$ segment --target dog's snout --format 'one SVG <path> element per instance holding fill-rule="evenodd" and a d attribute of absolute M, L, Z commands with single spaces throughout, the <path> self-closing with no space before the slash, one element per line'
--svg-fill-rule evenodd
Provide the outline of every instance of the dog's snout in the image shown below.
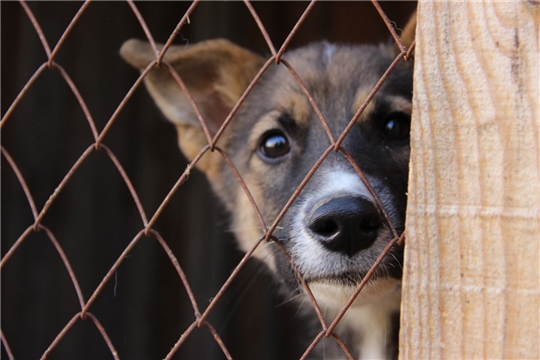
<path fill-rule="evenodd" d="M 377 237 L 378 231 L 382 224 L 382 220 L 379 212 L 375 205 L 370 201 L 362 197 L 345 196 L 330 199 L 312 210 L 311 214 L 308 216 L 306 225 L 314 237 L 330 250 L 340 252 L 349 256 L 352 256 L 359 251 L 367 248 L 371 246 Z"/>

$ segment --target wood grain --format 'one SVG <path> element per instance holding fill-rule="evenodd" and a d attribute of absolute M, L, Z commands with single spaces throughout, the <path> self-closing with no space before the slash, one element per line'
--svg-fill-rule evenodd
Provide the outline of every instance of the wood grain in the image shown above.
<path fill-rule="evenodd" d="M 539 33 L 540 3 L 531 1 L 497 2 L 445 2 L 420 0 L 419 4 L 415 59 L 415 83 L 411 143 L 411 155 L 406 254 L 405 258 L 400 357 L 404 359 L 540 358 L 540 79 Z"/>

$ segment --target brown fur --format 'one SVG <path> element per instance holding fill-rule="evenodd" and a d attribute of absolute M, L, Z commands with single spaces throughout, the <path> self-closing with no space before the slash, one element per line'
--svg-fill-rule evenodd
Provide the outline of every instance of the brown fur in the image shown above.
<path fill-rule="evenodd" d="M 246 183 L 267 225 L 273 222 L 295 189 L 330 142 L 316 113 L 295 80 L 284 66 L 273 64 L 265 72 L 220 138 L 218 145 L 226 151 Z M 333 136 L 337 138 L 397 54 L 397 48 L 389 45 L 371 46 L 334 46 L 324 42 L 285 53 L 283 57 L 291 64 L 305 84 L 328 123 Z M 399 231 L 403 231 L 409 152 L 408 142 L 381 141 L 380 124 L 397 113 L 411 114 L 412 64 L 400 63 L 367 107 L 355 127 L 342 143 L 370 179 Z M 225 40 L 211 40 L 187 47 L 172 46 L 163 59 L 171 65 L 185 83 L 212 135 L 217 132 L 233 107 L 264 63 L 264 59 Z M 177 126 L 179 146 L 188 159 L 192 160 L 208 142 L 191 103 L 167 68 L 155 66 L 145 79 L 149 92 L 167 118 Z M 264 232 L 246 195 L 219 153 L 208 152 L 197 165 L 208 177 L 214 190 L 232 215 L 232 227 L 243 250 L 249 251 Z M 364 327 L 355 316 L 365 313 L 372 301 L 385 303 L 385 297 L 392 298 L 383 312 L 387 316 L 399 300 L 399 260 L 403 252 L 394 249 L 392 255 L 396 262 L 385 260 L 365 292 L 354 304 L 343 321 L 343 331 L 350 331 L 354 349 L 363 357 L 374 352 L 362 347 L 369 337 Z M 305 272 L 306 280 L 314 285 L 317 300 L 327 304 L 329 318 L 334 315 L 355 285 L 348 283 L 364 275 L 391 236 L 390 230 L 383 228 L 374 244 L 354 260 L 355 266 L 342 286 L 340 280 L 327 282 L 322 274 Z M 297 266 L 308 269 L 306 255 L 297 249 L 289 229 L 299 222 L 293 218 L 322 190 L 325 171 L 349 169 L 351 165 L 339 154 L 331 154 L 302 192 L 274 234 L 284 242 Z M 257 248 L 255 256 L 262 260 L 287 283 L 293 287 L 297 280 L 275 245 L 263 245 Z M 122 56 L 132 65 L 143 71 L 156 57 L 150 45 L 139 40 L 129 40 L 121 49 Z M 291 146 L 290 151 L 276 162 L 264 158 L 260 153 L 265 136 L 271 130 L 288 136 Z M 402 36 L 407 47 L 414 39 L 415 20 L 411 20 Z M 395 349 L 388 342 L 385 356 L 393 357 Z M 381 317 L 384 324 L 375 326 L 384 327 L 391 320 Z M 380 317 L 367 315 L 371 322 Z M 340 299 L 336 304 L 332 298 Z"/>

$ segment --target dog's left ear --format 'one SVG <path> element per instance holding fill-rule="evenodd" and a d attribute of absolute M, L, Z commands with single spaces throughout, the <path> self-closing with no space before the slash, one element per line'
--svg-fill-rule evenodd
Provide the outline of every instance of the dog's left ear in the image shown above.
<path fill-rule="evenodd" d="M 224 39 L 206 40 L 190 46 L 171 46 L 166 52 L 163 60 L 168 63 L 181 78 L 201 113 L 211 135 L 216 133 L 251 81 L 265 62 L 263 58 Z M 180 148 L 189 161 L 193 160 L 198 153 L 208 142 L 202 127 L 189 99 L 167 67 L 154 65 L 145 78 L 144 81 L 153 99 L 162 112 L 177 128 Z M 120 51 L 121 55 L 129 64 L 142 71 L 157 57 L 149 43 L 134 39 L 125 42 Z M 221 159 L 216 151 L 200 160 L 197 166 L 210 177 L 216 167 L 215 158 Z M 163 45 L 156 45 L 161 50 Z"/>
<path fill-rule="evenodd" d="M 215 133 L 227 115 L 264 62 L 262 58 L 224 39 L 215 39 L 201 42 L 195 45 L 185 46 L 173 45 L 167 51 L 163 60 L 169 63 L 182 79 L 208 123 L 211 132 Z M 199 126 L 197 118 L 187 97 L 171 74 L 168 68 L 156 66 L 146 75 L 145 82 L 149 91 L 158 106 L 170 121 L 180 126 Z M 157 58 L 149 42 L 133 39 L 125 42 L 120 51 L 121 56 L 130 64 L 142 71 Z M 160 51 L 164 46 L 157 43 L 157 47 Z"/>
<path fill-rule="evenodd" d="M 407 24 L 404 29 L 402 34 L 401 37 L 402 42 L 405 47 L 409 48 L 413 42 L 415 38 L 416 27 L 417 23 L 417 18 L 416 13 L 417 15 L 416 9 L 411 16 Z"/>

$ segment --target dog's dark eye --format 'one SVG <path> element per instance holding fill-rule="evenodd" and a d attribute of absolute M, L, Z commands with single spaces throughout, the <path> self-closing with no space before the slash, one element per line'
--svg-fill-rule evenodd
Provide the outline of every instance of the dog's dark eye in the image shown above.
<path fill-rule="evenodd" d="M 263 135 L 259 148 L 259 152 L 264 158 L 269 159 L 276 159 L 280 157 L 285 156 L 290 150 L 290 145 L 288 140 L 286 136 L 280 131 L 272 131 Z"/>
<path fill-rule="evenodd" d="M 399 112 L 390 114 L 386 119 L 383 129 L 383 134 L 385 139 L 397 141 L 398 140 L 404 140 L 408 138 L 410 133 L 410 114 Z"/>

